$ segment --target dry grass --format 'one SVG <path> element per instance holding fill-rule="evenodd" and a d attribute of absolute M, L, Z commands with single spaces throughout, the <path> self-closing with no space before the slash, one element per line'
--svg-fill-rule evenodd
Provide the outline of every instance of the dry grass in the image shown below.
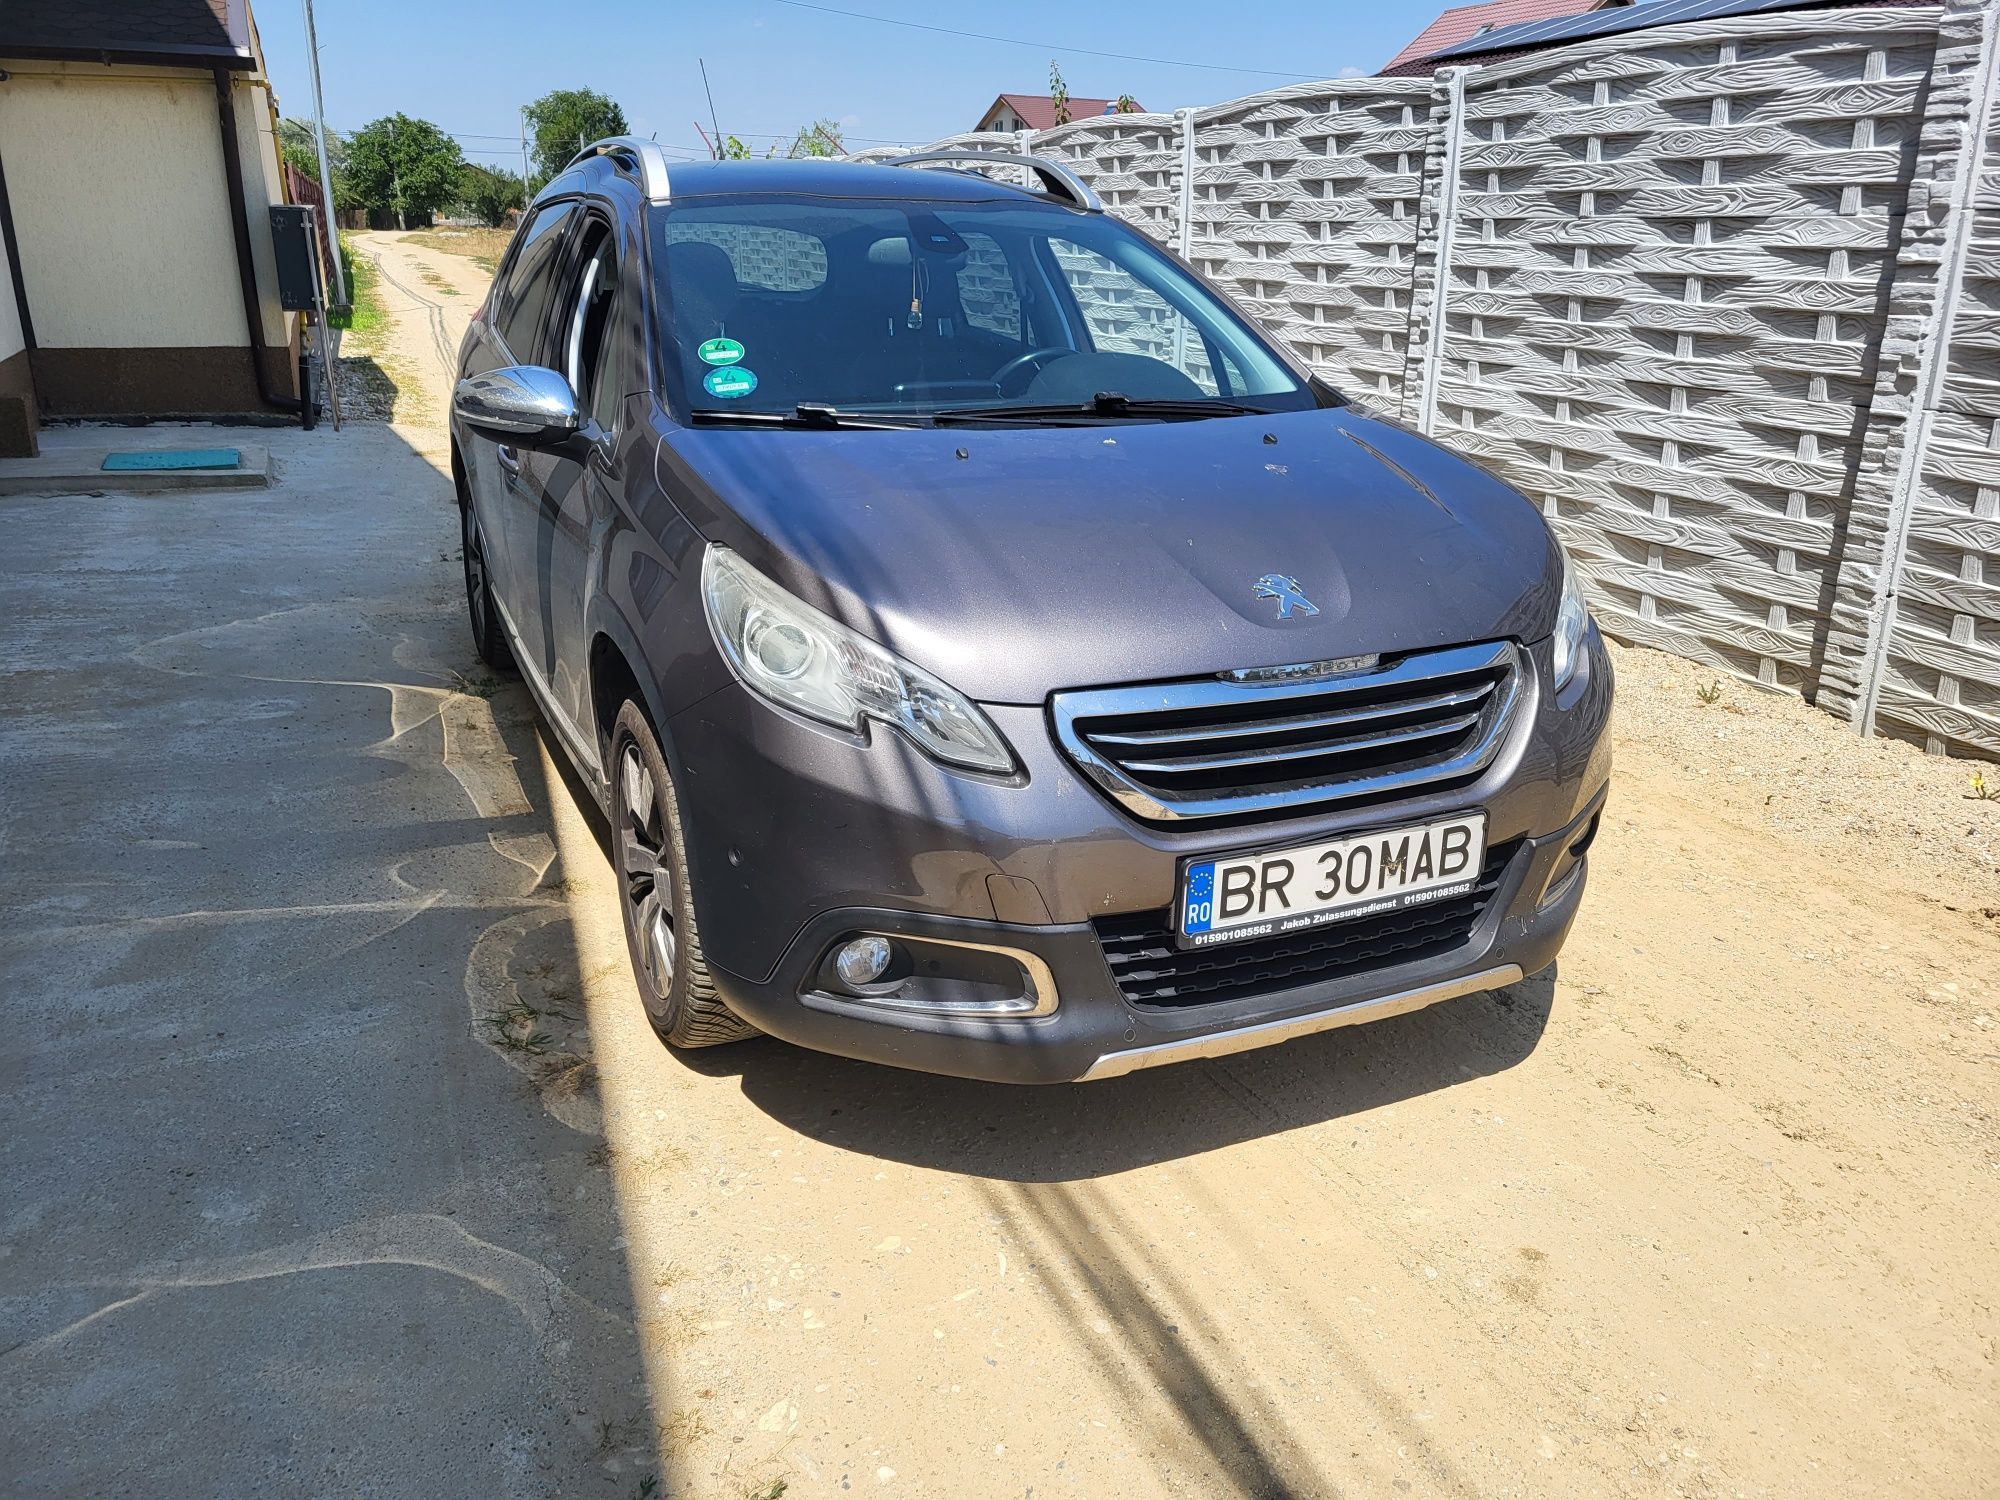
<path fill-rule="evenodd" d="M 497 228 L 441 228 L 411 233 L 405 237 L 407 243 L 468 258 L 489 272 L 495 271 L 511 237 L 511 231 Z"/>

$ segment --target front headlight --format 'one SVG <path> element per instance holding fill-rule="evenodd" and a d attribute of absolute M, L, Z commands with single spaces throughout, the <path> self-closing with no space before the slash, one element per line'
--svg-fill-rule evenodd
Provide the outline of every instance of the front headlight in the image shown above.
<path fill-rule="evenodd" d="M 797 600 L 725 547 L 710 545 L 703 561 L 702 590 L 709 625 L 721 651 L 742 683 L 772 701 L 815 719 L 853 730 L 869 717 L 901 729 L 932 757 L 952 765 L 1001 774 L 1013 769 L 1013 758 L 1001 735 L 979 708 L 953 688 Z"/>
<path fill-rule="evenodd" d="M 1581 665 L 1590 618 L 1575 569 L 1565 550 L 1563 554 L 1562 596 L 1553 637 L 1554 682 L 1557 692 L 1567 685 Z"/>

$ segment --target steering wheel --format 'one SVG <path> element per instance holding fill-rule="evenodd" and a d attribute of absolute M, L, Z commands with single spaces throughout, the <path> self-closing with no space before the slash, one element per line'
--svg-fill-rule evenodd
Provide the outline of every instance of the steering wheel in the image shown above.
<path fill-rule="evenodd" d="M 1027 351 L 1009 360 L 990 377 L 1003 394 L 1011 394 L 1007 389 L 1009 381 L 1019 372 L 1032 366 L 1038 371 L 1042 361 L 1071 354 L 1073 350 L 1062 346 L 1042 346 Z"/>

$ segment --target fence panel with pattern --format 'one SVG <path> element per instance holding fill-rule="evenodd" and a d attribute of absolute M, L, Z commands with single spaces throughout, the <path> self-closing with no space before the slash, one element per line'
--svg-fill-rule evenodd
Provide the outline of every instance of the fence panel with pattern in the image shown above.
<path fill-rule="evenodd" d="M 1886 300 L 1936 27 L 1932 12 L 1874 9 L 1845 13 L 1743 17 L 1611 37 L 1479 70 L 1467 85 L 1435 435 L 1492 465 L 1539 499 L 1588 580 L 1600 618 L 1610 631 L 1777 687 L 1816 688 L 1817 642 L 1831 603 L 1840 541 L 1859 470 Z"/>

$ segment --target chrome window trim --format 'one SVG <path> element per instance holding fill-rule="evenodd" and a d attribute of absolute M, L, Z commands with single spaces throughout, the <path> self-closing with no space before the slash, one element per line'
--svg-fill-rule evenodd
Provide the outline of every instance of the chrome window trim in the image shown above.
<path fill-rule="evenodd" d="M 1415 653 L 1382 670 L 1298 682 L 1248 683 L 1208 678 L 1149 685 L 1058 692 L 1049 700 L 1054 728 L 1060 747 L 1093 784 L 1134 817 L 1147 822 L 1168 823 L 1258 814 L 1285 814 L 1355 799 L 1415 792 L 1432 783 L 1478 772 L 1496 757 L 1512 724 L 1523 689 L 1524 657 L 1511 640 Z M 1473 744 L 1449 760 L 1421 768 L 1249 795 L 1175 798 L 1166 801 L 1100 754 L 1088 743 L 1077 723 L 1105 717 L 1217 707 L 1264 707 L 1294 699 L 1325 696 L 1331 689 L 1394 686 L 1494 668 L 1505 669 L 1487 727 Z"/>
<path fill-rule="evenodd" d="M 1052 158 L 1017 152 L 997 152 L 966 149 L 948 149 L 920 152 L 892 158 L 885 165 L 910 167 L 956 163 L 975 166 L 1001 165 L 1027 167 L 1045 184 L 1044 191 L 1050 196 L 1066 199 L 1075 206 L 1088 212 L 1103 212 L 1103 203 L 1094 191 L 1066 165 Z"/>
<path fill-rule="evenodd" d="M 567 374 L 572 393 L 579 399 L 582 388 L 580 367 L 581 339 L 589 303 L 602 263 L 601 253 L 594 253 L 587 267 L 572 310 L 565 354 Z"/>

